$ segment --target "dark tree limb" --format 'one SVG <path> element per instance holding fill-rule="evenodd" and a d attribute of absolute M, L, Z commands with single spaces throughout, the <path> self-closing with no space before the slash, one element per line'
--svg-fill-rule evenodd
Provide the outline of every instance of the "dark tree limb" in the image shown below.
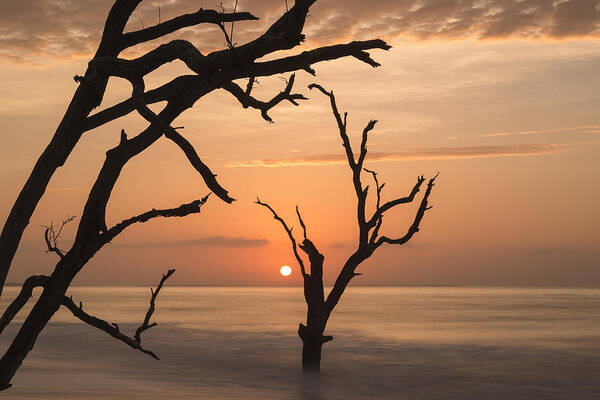
<path fill-rule="evenodd" d="M 229 195 L 228 191 L 219 184 L 216 179 L 217 175 L 213 173 L 207 165 L 202 162 L 192 144 L 173 128 L 169 128 L 165 133 L 165 136 L 176 144 L 184 152 L 190 163 L 202 177 L 207 186 L 209 187 L 216 196 L 227 203 L 231 203 L 236 200 Z"/>
<path fill-rule="evenodd" d="M 197 25 L 203 23 L 210 23 L 220 25 L 226 22 L 258 20 L 258 18 L 249 13 L 245 12 L 222 13 L 215 10 L 207 10 L 201 9 L 194 13 L 185 14 L 151 27 L 137 31 L 126 33 L 123 36 L 122 43 L 123 49 L 145 42 L 156 39 L 186 27 Z"/>
<path fill-rule="evenodd" d="M 179 95 L 194 89 L 200 91 L 203 84 L 202 78 L 196 75 L 184 75 L 175 78 L 169 82 L 155 89 L 149 90 L 143 94 L 143 100 L 145 104 L 152 104 L 173 99 Z M 136 103 L 133 97 L 130 98 L 87 117 L 85 123 L 83 130 L 88 131 L 94 129 L 128 114 L 136 110 Z"/>
<path fill-rule="evenodd" d="M 360 147 L 360 152 L 356 167 L 362 169 L 365 158 L 367 154 L 367 148 L 366 143 L 367 145 L 368 134 L 375 126 L 378 121 L 376 120 L 371 120 L 365 127 L 363 131 L 362 136 Z"/>
<path fill-rule="evenodd" d="M 308 240 L 307 235 L 307 231 L 306 226 L 303 220 L 299 210 L 299 206 L 297 204 L 296 206 L 296 213 L 300 224 L 303 230 L 303 232 L 304 240 Z"/>
<path fill-rule="evenodd" d="M 229 67 L 223 68 L 221 72 L 216 75 L 219 80 L 229 80 L 245 78 L 252 76 L 267 76 L 300 70 L 305 70 L 314 75 L 311 65 L 321 62 L 334 60 L 345 57 L 351 56 L 359 49 L 363 50 L 376 49 L 388 50 L 392 47 L 382 40 L 376 39 L 377 40 L 360 41 L 356 41 L 345 44 L 326 46 L 312 50 L 306 51 L 296 55 L 268 61 L 251 63 L 236 69 Z M 208 55 L 207 60 L 209 59 L 210 55 Z"/>
<path fill-rule="evenodd" d="M 398 205 L 405 204 L 412 202 L 419 191 L 422 184 L 426 179 L 422 176 L 418 177 L 415 185 L 408 196 L 390 201 L 386 202 L 383 206 L 380 207 L 378 206 L 373 216 L 369 221 L 369 225 L 371 226 L 375 225 L 376 221 L 380 217 L 388 210 Z"/>
<path fill-rule="evenodd" d="M 268 115 L 268 111 L 283 101 L 286 100 L 297 106 L 299 105 L 296 100 L 308 100 L 304 95 L 291 92 L 294 82 L 295 74 L 292 74 L 287 82 L 285 89 L 267 102 L 260 101 L 250 95 L 252 87 L 255 78 L 251 76 L 246 90 L 244 90 L 239 86 L 233 82 L 226 82 L 222 87 L 236 98 L 242 105 L 245 108 L 251 107 L 261 111 L 261 116 L 268 122 L 273 122 L 272 118 Z"/>
<path fill-rule="evenodd" d="M 158 294 L 163 286 L 164 282 L 175 272 L 175 269 L 169 269 L 167 273 L 163 275 L 155 291 L 151 287 L 151 294 L 150 305 L 143 322 L 137 329 L 134 336 L 135 341 L 141 344 L 141 335 L 144 331 L 158 325 L 155 321 L 151 324 L 149 323 L 152 316 L 155 310 L 155 301 Z"/>
<path fill-rule="evenodd" d="M 309 276 L 306 272 L 304 263 L 297 250 L 297 243 L 292 233 L 292 229 L 288 227 L 286 223 L 275 211 L 269 204 L 261 202 L 258 196 L 255 203 L 268 209 L 272 214 L 275 220 L 279 221 L 283 227 L 289 238 L 292 244 L 292 248 L 296 259 L 300 267 L 303 278 L 309 278 Z"/>
<path fill-rule="evenodd" d="M 368 168 L 363 168 L 364 171 L 371 174 L 375 183 L 377 191 L 376 190 L 377 195 L 376 206 L 376 210 L 380 210 L 381 192 L 382 190 L 385 185 L 385 182 L 381 185 L 379 185 L 379 180 L 378 182 L 377 174 L 375 171 L 367 169 Z"/>
<path fill-rule="evenodd" d="M 160 359 L 155 353 L 142 347 L 141 342 L 141 334 L 146 330 L 158 324 L 155 322 L 149 325 L 149 320 L 154 312 L 155 308 L 155 300 L 164 283 L 176 270 L 170 269 L 167 273 L 163 275 L 155 292 L 151 288 L 152 294 L 149 308 L 141 326 L 136 331 L 133 339 L 120 331 L 119 326 L 115 323 L 111 324 L 101 319 L 86 313 L 83 309 L 81 301 L 78 307 L 70 297 L 64 296 L 62 305 L 71 311 L 73 315 L 82 321 L 103 331 L 115 338 L 123 342 L 129 346 L 146 354 L 158 360 Z"/>
<path fill-rule="evenodd" d="M 207 195 L 201 199 L 189 203 L 183 204 L 175 208 L 163 209 L 154 209 L 125 220 L 115 225 L 100 235 L 99 240 L 100 243 L 108 243 L 115 237 L 132 224 L 139 223 L 143 223 L 153 218 L 162 217 L 181 217 L 200 212 L 201 206 L 205 204 L 210 195 Z"/>
<path fill-rule="evenodd" d="M 330 98 L 330 103 L 333 115 L 337 123 L 339 132 L 342 139 L 342 143 L 347 157 L 348 162 L 350 166 L 353 171 L 355 170 L 356 163 L 349 138 L 346 130 L 347 126 L 346 117 L 347 119 L 347 113 L 345 113 L 343 120 L 340 114 L 333 91 L 328 91 L 320 85 L 315 83 L 312 83 L 307 87 L 311 90 L 316 88 L 322 93 Z"/>
<path fill-rule="evenodd" d="M 101 330 L 107 333 L 116 339 L 121 341 L 129 346 L 146 354 L 158 360 L 160 359 L 155 353 L 142 347 L 140 343 L 137 342 L 132 338 L 122 333 L 116 324 L 110 324 L 104 320 L 91 315 L 85 312 L 82 307 L 76 305 L 71 298 L 65 296 L 62 305 L 71 311 L 73 315 L 85 323 Z"/>
<path fill-rule="evenodd" d="M 214 73 L 212 78 L 223 87 L 234 79 L 251 78 L 274 75 L 302 69 L 314 75 L 314 71 L 310 66 L 315 63 L 333 60 L 351 55 L 357 47 L 364 48 L 377 48 L 387 50 L 391 47 L 381 40 L 370 40 L 372 41 L 354 42 L 343 45 L 329 46 L 305 52 L 298 55 L 266 62 L 241 65 Z M 179 52 L 185 55 L 187 60 L 186 64 L 193 71 L 202 71 L 205 66 L 211 65 L 206 59 L 211 55 L 204 57 L 191 43 L 183 41 L 173 41 L 156 49 L 154 54 L 148 54 L 144 56 L 146 61 L 142 62 L 138 59 L 134 60 L 109 59 L 107 58 L 95 60 L 93 65 L 98 68 L 105 74 L 123 77 L 130 74 L 144 75 L 164 64 L 178 58 L 173 54 L 166 54 Z M 190 86 L 201 86 L 205 84 L 204 74 L 197 76 L 191 75 L 179 77 L 160 87 L 144 93 L 144 103 L 149 104 L 167 100 Z M 134 100 L 131 98 L 93 115 L 87 119 L 84 130 L 90 130 L 132 112 L 136 109 Z M 128 63 L 139 63 L 135 66 Z M 145 66 L 144 63 L 154 63 Z M 122 67 L 124 72 L 120 72 Z"/>
<path fill-rule="evenodd" d="M 136 108 L 139 114 L 149 122 L 160 127 L 163 131 L 166 137 L 176 143 L 184 153 L 194 168 L 199 172 L 206 184 L 219 198 L 228 203 L 232 203 L 235 199 L 229 196 L 227 191 L 217 182 L 215 174 L 200 159 L 192 145 L 168 123 L 161 118 L 156 114 L 144 103 L 143 99 L 144 85 L 143 78 L 136 76 L 128 78 L 133 87 L 133 92 L 132 96 L 136 104 Z"/>
<path fill-rule="evenodd" d="M 63 258 L 64 254 L 62 250 L 58 247 L 58 242 L 62 233 L 62 231 L 65 225 L 73 221 L 77 216 L 68 217 L 64 220 L 63 220 L 60 226 L 57 230 L 52 223 L 48 226 L 44 225 L 43 228 L 45 228 L 44 237 L 48 250 L 45 252 L 53 252 L 57 254 L 59 258 Z"/>
<path fill-rule="evenodd" d="M 165 64 L 178 59 L 186 64 L 188 68 L 197 74 L 202 75 L 212 71 L 217 81 L 224 82 L 254 76 L 265 76 L 288 72 L 309 67 L 315 63 L 351 56 L 358 51 L 376 48 L 386 50 L 392 48 L 380 39 L 365 41 L 356 41 L 350 43 L 323 47 L 301 53 L 297 55 L 264 62 L 258 62 L 232 66 L 221 65 L 221 60 L 212 60 L 209 55 L 205 56 L 190 42 L 183 40 L 174 40 L 162 45 L 135 59 L 129 60 L 113 57 L 96 58 L 90 61 L 89 67 L 98 73 L 106 77 L 113 76 L 125 78 L 133 76 L 143 77 Z M 231 51 L 237 51 L 237 48 Z"/>
<path fill-rule="evenodd" d="M 380 237 L 375 244 L 376 248 L 377 247 L 384 243 L 393 244 L 403 244 L 409 241 L 415 233 L 419 231 L 419 225 L 426 211 L 432 208 L 432 206 L 428 206 L 428 199 L 431 193 L 435 180 L 439 174 L 439 171 L 434 177 L 429 180 L 426 191 L 419 207 L 412 225 L 410 226 L 408 231 L 403 237 L 396 239 L 391 239 L 385 236 Z"/>
<path fill-rule="evenodd" d="M 36 287 L 44 286 L 48 280 L 48 276 L 42 275 L 34 275 L 26 279 L 19 294 L 7 308 L 0 318 L 0 335 L 16 315 L 32 296 L 33 289 Z"/>

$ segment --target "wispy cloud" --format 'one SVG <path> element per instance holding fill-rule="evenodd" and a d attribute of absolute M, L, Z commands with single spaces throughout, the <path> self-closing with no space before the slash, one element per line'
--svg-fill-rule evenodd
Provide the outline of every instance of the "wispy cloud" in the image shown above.
<path fill-rule="evenodd" d="M 586 134 L 593 133 L 600 133 L 600 125 L 583 125 L 585 126 L 580 126 L 561 128 L 543 129 L 522 131 L 510 132 L 504 132 L 492 133 L 480 135 L 482 137 L 514 136 L 539 134 L 560 133 Z"/>
<path fill-rule="evenodd" d="M 229 238 L 221 236 L 208 237 L 175 241 L 153 242 L 131 243 L 118 245 L 121 247 L 179 247 L 200 246 L 223 247 L 259 247 L 267 245 L 269 241 L 265 239 L 235 237 Z"/>
<path fill-rule="evenodd" d="M 477 158 L 512 156 L 526 156 L 552 154 L 566 150 L 565 146 L 561 144 L 526 144 L 522 145 L 471 146 L 459 147 L 441 147 L 409 150 L 400 152 L 368 152 L 367 161 L 404 161 L 426 159 L 454 159 Z M 267 159 L 227 163 L 226 166 L 233 167 L 278 167 L 308 165 L 316 166 L 320 165 L 343 164 L 347 162 L 345 154 L 321 154 L 275 159 Z"/>
<path fill-rule="evenodd" d="M 600 13 L 599 0 L 381 0 L 376 2 L 360 0 L 347 0 L 343 2 L 319 1 L 313 7 L 305 31 L 309 40 L 319 44 L 376 37 L 391 38 L 401 36 L 419 40 L 436 39 L 461 39 L 465 38 L 486 39 L 523 38 L 529 39 L 600 38 Z M 64 59 L 91 55 L 98 43 L 108 11 L 113 2 L 104 0 L 24 0 L 0 2 L 0 57 L 18 62 L 40 62 L 40 56 Z M 279 0 L 245 1 L 241 11 L 249 11 L 262 19 L 258 21 L 236 24 L 236 39 L 242 43 L 261 33 L 265 27 L 284 11 L 284 3 Z M 209 23 L 180 31 L 176 37 L 192 41 L 206 51 L 223 46 L 224 40 L 218 29 Z M 135 30 L 158 23 L 158 9 L 156 1 L 140 5 L 130 19 L 126 30 Z M 197 0 L 161 1 L 161 13 L 164 20 L 199 9 Z"/>

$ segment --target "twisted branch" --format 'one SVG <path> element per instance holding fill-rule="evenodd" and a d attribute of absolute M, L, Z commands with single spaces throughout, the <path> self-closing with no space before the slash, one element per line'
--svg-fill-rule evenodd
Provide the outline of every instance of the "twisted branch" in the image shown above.
<path fill-rule="evenodd" d="M 45 252 L 53 252 L 57 254 L 59 258 L 63 258 L 64 254 L 62 250 L 58 247 L 58 242 L 60 238 L 63 229 L 65 225 L 73 221 L 77 216 L 68 217 L 63 221 L 57 231 L 52 222 L 49 226 L 44 225 L 41 227 L 45 228 L 44 237 L 48 250 Z"/>
<path fill-rule="evenodd" d="M 157 289 L 153 292 L 150 303 L 150 307 L 142 324 L 136 331 L 134 338 L 128 336 L 120 331 L 119 326 L 115 323 L 110 323 L 89 314 L 84 311 L 81 301 L 78 306 L 74 303 L 71 297 L 64 296 L 62 305 L 71 311 L 73 315 L 85 323 L 95 327 L 107 333 L 118 340 L 122 341 L 129 346 L 146 354 L 159 361 L 159 357 L 155 353 L 142 347 L 141 342 L 141 333 L 150 328 L 157 325 L 155 321 L 153 324 L 148 325 L 149 320 L 154 311 L 154 302 L 158 294 L 164 283 L 176 270 L 170 269 L 162 278 Z"/>
<path fill-rule="evenodd" d="M 268 111 L 283 101 L 286 100 L 296 106 L 300 104 L 295 100 L 308 100 L 303 94 L 291 93 L 295 78 L 295 74 L 292 74 L 287 82 L 285 89 L 267 102 L 260 101 L 250 95 L 253 85 L 254 77 L 251 77 L 245 91 L 239 86 L 233 82 L 227 82 L 222 85 L 223 88 L 234 96 L 241 104 L 245 108 L 251 107 L 261 111 L 261 116 L 268 122 L 273 123 L 272 118 L 268 115 Z"/>
<path fill-rule="evenodd" d="M 434 177 L 429 180 L 426 191 L 419 207 L 412 225 L 409 228 L 407 233 L 403 237 L 396 239 L 391 239 L 385 236 L 380 237 L 375 244 L 376 248 L 384 243 L 393 244 L 397 244 L 401 245 L 409 241 L 415 233 L 419 231 L 419 225 L 426 211 L 434 207 L 428 205 L 428 199 L 434 185 L 435 180 L 439 174 L 439 171 Z"/>
<path fill-rule="evenodd" d="M 382 216 L 384 212 L 398 205 L 402 204 L 406 204 L 412 202 L 419 191 L 422 184 L 426 179 L 422 176 L 418 177 L 415 185 L 408 196 L 390 201 L 386 202 L 383 206 L 379 207 L 379 204 L 376 210 L 372 217 L 369 221 L 369 226 L 374 226 L 378 219 Z"/>

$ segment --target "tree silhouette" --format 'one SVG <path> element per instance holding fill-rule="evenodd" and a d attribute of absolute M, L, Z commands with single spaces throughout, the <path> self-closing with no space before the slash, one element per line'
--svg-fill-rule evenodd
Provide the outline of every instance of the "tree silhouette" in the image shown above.
<path fill-rule="evenodd" d="M 334 336 L 324 335 L 327 323 L 332 313 L 350 281 L 361 273 L 356 272 L 357 267 L 385 243 L 401 245 L 409 241 L 419 229 L 419 225 L 427 210 L 433 208 L 427 204 L 437 175 L 430 179 L 412 224 L 405 235 L 399 238 L 390 238 L 384 235 L 379 235 L 385 213 L 398 205 L 412 203 L 425 180 L 423 176 L 417 178 L 417 182 L 408 196 L 381 203 L 381 193 L 385 184 L 379 184 L 376 172 L 363 167 L 367 152 L 368 133 L 375 127 L 377 120 L 370 120 L 363 130 L 358 157 L 356 159 L 347 131 L 347 113 L 341 116 L 337 106 L 333 91 L 329 92 L 317 84 L 311 84 L 309 88 L 318 90 L 330 98 L 331 108 L 337 124 L 352 175 L 352 179 L 357 201 L 357 219 L 359 230 L 358 246 L 345 262 L 331 290 L 325 299 L 323 277 L 324 254 L 320 253 L 313 241 L 308 238 L 306 226 L 297 205 L 296 212 L 298 220 L 303 232 L 302 242 L 298 244 L 289 226 L 270 205 L 257 199 L 256 203 L 268 209 L 276 220 L 281 223 L 291 242 L 294 255 L 299 265 L 303 279 L 304 295 L 307 306 L 306 324 L 299 323 L 298 334 L 302 341 L 302 369 L 308 372 L 316 372 L 320 370 L 321 353 L 323 344 L 332 340 Z M 368 218 L 366 207 L 369 186 L 363 187 L 361 176 L 362 171 L 371 174 L 375 184 L 376 196 L 376 210 Z M 308 256 L 309 271 L 297 249 L 298 247 Z"/>
<path fill-rule="evenodd" d="M 125 164 L 164 136 L 179 147 L 213 193 L 228 204 L 234 200 L 216 180 L 216 176 L 200 158 L 192 145 L 170 124 L 184 111 L 205 95 L 217 89 L 223 89 L 232 94 L 243 106 L 259 110 L 265 120 L 271 122 L 268 111 L 285 99 L 297 105 L 296 100 L 304 99 L 303 95 L 291 93 L 295 77 L 292 73 L 284 90 L 266 102 L 252 97 L 252 89 L 256 78 L 300 70 L 315 74 L 312 65 L 316 63 L 351 56 L 373 67 L 379 66 L 366 51 L 370 49 L 387 50 L 391 47 L 381 40 L 360 41 L 317 48 L 294 55 L 263 61 L 257 59 L 281 50 L 288 50 L 300 45 L 304 38 L 302 32 L 309 9 L 317 0 L 298 0 L 259 37 L 239 46 L 232 40 L 233 30 L 224 30 L 224 23 L 258 19 L 247 11 L 230 13 L 201 9 L 137 31 L 124 32 L 127 21 L 142 0 L 115 0 L 107 17 L 99 46 L 84 75 L 73 77 L 78 87 L 52 139 L 38 160 L 9 213 L 0 237 L 0 295 L 24 230 L 55 171 L 63 165 L 84 133 L 135 111 L 150 124 L 140 133 L 130 139 L 122 130 L 119 145 L 106 152 L 106 158 L 86 201 L 73 246 L 65 253 L 53 243 L 52 231 L 46 231 L 48 250 L 57 254 L 60 258 L 51 276 L 32 276 L 25 281 L 21 293 L 4 314 L 9 323 L 34 286 L 43 286 L 43 290 L 0 362 L 0 389 L 9 387 L 12 378 L 31 349 L 41 331 L 61 305 L 67 306 L 79 318 L 117 337 L 118 331 L 110 330 L 110 324 L 103 324 L 70 304 L 65 294 L 74 277 L 96 252 L 130 225 L 157 217 L 179 217 L 198 212 L 207 197 L 171 209 L 153 210 L 128 219 L 108 228 L 105 217 L 107 204 L 115 184 Z M 227 48 L 204 55 L 189 41 L 174 40 L 160 46 L 133 60 L 117 58 L 122 51 L 131 47 L 201 23 L 217 24 L 226 36 Z M 153 90 L 145 90 L 144 77 L 161 66 L 177 59 L 185 63 L 192 73 L 178 77 Z M 94 108 L 100 106 L 110 77 L 124 78 L 132 85 L 131 98 L 90 115 Z M 163 101 L 167 103 L 157 115 L 147 105 Z M 244 90 L 234 81 L 239 79 L 249 79 Z"/>
<path fill-rule="evenodd" d="M 309 9 L 317 0 L 299 0 L 260 36 L 252 41 L 236 47 L 223 24 L 228 22 L 257 20 L 255 16 L 246 12 L 228 13 L 203 9 L 171 19 L 141 30 L 123 33 L 126 23 L 142 0 L 116 0 L 107 17 L 99 46 L 84 75 L 73 77 L 79 85 L 52 139 L 39 158 L 7 217 L 0 238 L 0 295 L 24 230 L 55 171 L 64 164 L 82 135 L 86 132 L 137 110 L 151 125 L 136 139 L 138 153 L 152 144 L 163 135 L 180 147 L 213 192 L 225 202 L 234 201 L 217 182 L 211 170 L 202 162 L 189 142 L 180 134 L 168 126 L 171 122 L 203 96 L 217 89 L 223 89 L 233 94 L 244 106 L 259 109 L 266 120 L 271 121 L 267 111 L 285 99 L 293 102 L 304 97 L 291 94 L 291 84 L 281 93 L 268 102 L 259 101 L 250 95 L 255 77 L 266 76 L 301 70 L 314 74 L 311 64 L 351 56 L 374 67 L 379 66 L 365 50 L 377 48 L 387 50 L 391 47 L 381 40 L 361 41 L 322 47 L 290 56 L 257 62 L 259 58 L 281 50 L 288 50 L 300 45 L 304 38 L 302 32 Z M 182 29 L 203 23 L 215 24 L 223 30 L 227 39 L 227 48 L 204 55 L 190 41 L 174 40 L 160 46 L 133 60 L 117 58 L 123 50 L 164 36 Z M 153 90 L 145 91 L 143 81 L 145 75 L 176 59 L 182 60 L 194 74 L 180 76 Z M 134 88 L 131 98 L 90 115 L 93 109 L 100 106 L 110 76 L 127 79 Z M 162 102 L 168 102 L 158 115 L 148 110 L 147 104 Z M 249 78 L 246 90 L 242 90 L 233 80 Z"/>

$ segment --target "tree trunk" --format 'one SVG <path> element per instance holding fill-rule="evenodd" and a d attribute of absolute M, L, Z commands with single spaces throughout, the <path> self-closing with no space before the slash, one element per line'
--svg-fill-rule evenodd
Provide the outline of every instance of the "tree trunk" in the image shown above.
<path fill-rule="evenodd" d="M 312 329 L 301 324 L 298 332 L 303 344 L 302 353 L 302 368 L 303 372 L 307 372 L 316 373 L 320 372 L 321 353 L 323 342 L 323 337 L 320 331 L 316 329 Z"/>
<path fill-rule="evenodd" d="M 23 232 L 29 223 L 31 217 L 50 180 L 54 173 L 66 160 L 81 136 L 82 130 L 78 125 L 89 113 L 93 109 L 95 99 L 91 98 L 89 91 L 80 86 L 77 90 L 70 107 L 58 128 L 54 136 L 36 163 L 27 181 L 18 196 L 5 223 L 0 238 L 0 297 L 13 258 L 20 242 Z"/>
<path fill-rule="evenodd" d="M 303 340 L 302 359 L 302 368 L 303 372 L 316 373 L 320 372 L 321 353 L 322 347 L 322 343 L 320 338 L 312 338 L 310 339 Z"/>
<path fill-rule="evenodd" d="M 79 268 L 72 266 L 70 261 L 73 257 L 76 261 L 78 256 L 72 257 L 66 256 L 59 263 L 55 271 L 50 277 L 42 293 L 4 355 L 0 360 L 0 390 L 4 390 L 11 386 L 10 382 L 25 358 L 32 349 L 39 335 L 49 321 L 61 305 L 66 292 L 75 274 L 71 273 L 74 269 L 76 272 Z"/>

